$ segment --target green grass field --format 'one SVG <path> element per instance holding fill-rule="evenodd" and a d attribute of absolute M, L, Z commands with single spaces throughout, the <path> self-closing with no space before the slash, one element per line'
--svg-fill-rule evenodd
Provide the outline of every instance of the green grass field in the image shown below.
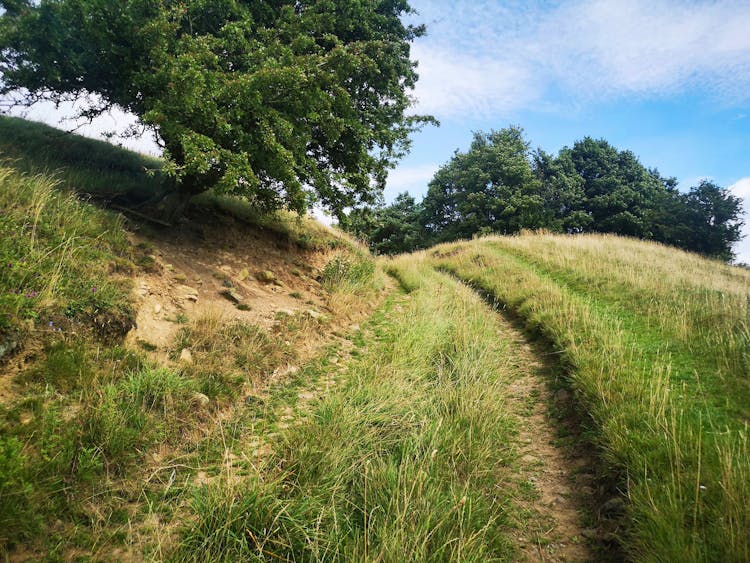
<path fill-rule="evenodd" d="M 747 441 L 747 423 L 750 407 L 748 296 L 750 292 L 750 272 L 654 244 L 610 236 L 574 236 L 530 235 L 510 238 L 492 238 L 436 248 L 428 253 L 435 265 L 484 290 L 525 320 L 530 331 L 541 335 L 559 349 L 582 407 L 591 421 L 601 453 L 629 499 L 629 527 L 623 543 L 634 560 L 746 560 L 750 558 L 750 458 Z"/>
<path fill-rule="evenodd" d="M 134 245 L 124 216 L 91 204 L 80 194 L 160 189 L 144 168 L 158 169 L 158 161 L 22 120 L 0 118 L 0 499 L 0 557 L 51 560 L 110 560 L 495 561 L 629 558 L 634 561 L 750 561 L 750 453 L 746 437 L 750 408 L 750 272 L 659 245 L 611 236 L 565 236 L 542 234 L 485 238 L 443 245 L 412 255 L 377 261 L 347 238 L 310 221 L 285 214 L 263 215 L 243 201 L 206 194 L 194 202 L 194 216 L 230 217 L 254 244 L 267 244 L 273 257 L 291 251 L 326 256 L 315 281 L 328 307 L 325 314 L 282 313 L 264 326 L 210 313 L 174 317 L 175 335 L 162 362 L 122 339 L 139 312 L 133 283 L 153 268 L 150 244 Z M 605 486 L 604 498 L 577 499 L 573 481 L 582 474 Z M 625 510 L 607 523 L 611 536 L 601 539 L 603 505 L 619 489 Z M 560 389 L 583 428 L 583 438 L 573 437 L 557 400 Z M 564 534 L 559 525 L 563 508 L 575 522 Z M 228 261 L 233 250 L 228 241 L 216 249 Z M 582 448 L 599 461 L 582 468 Z M 272 287 L 302 300 L 297 287 Z M 560 474 L 553 484 L 542 483 L 545 472 Z M 192 350 L 189 364 L 177 361 L 184 349 Z M 302 265 L 290 278 L 305 278 Z"/>

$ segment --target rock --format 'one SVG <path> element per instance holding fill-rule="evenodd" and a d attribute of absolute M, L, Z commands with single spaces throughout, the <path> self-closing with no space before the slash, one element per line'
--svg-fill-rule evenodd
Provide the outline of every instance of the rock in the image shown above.
<path fill-rule="evenodd" d="M 223 287 L 229 288 L 233 288 L 234 286 L 232 282 L 228 279 L 224 279 L 222 282 Z"/>
<path fill-rule="evenodd" d="M 273 272 L 269 270 L 265 270 L 257 273 L 255 278 L 262 283 L 273 283 L 278 280 Z"/>
<path fill-rule="evenodd" d="M 158 303 L 154 305 L 154 312 L 155 314 L 159 314 L 160 313 L 162 309 L 162 305 Z"/>
<path fill-rule="evenodd" d="M 182 349 L 179 357 L 179 361 L 183 363 L 185 363 L 191 366 L 194 362 L 191 351 L 189 349 L 185 348 L 186 349 Z"/>
<path fill-rule="evenodd" d="M 249 272 L 247 268 L 243 268 L 239 273 L 236 278 L 240 281 L 243 281 L 249 277 Z"/>
<path fill-rule="evenodd" d="M 197 290 L 189 286 L 185 285 L 178 285 L 175 289 L 175 295 L 180 299 L 185 300 L 189 300 L 194 302 L 198 300 Z"/>
<path fill-rule="evenodd" d="M 192 394 L 192 401 L 197 405 L 203 407 L 207 407 L 210 401 L 209 397 L 202 393 L 196 392 Z"/>
<path fill-rule="evenodd" d="M 319 312 L 312 309 L 308 309 L 306 312 L 307 316 L 308 316 L 313 319 L 318 319 L 324 316 L 323 314 Z"/>
<path fill-rule="evenodd" d="M 19 343 L 13 340 L 6 341 L 0 342 L 0 358 L 11 352 L 16 349 Z"/>
<path fill-rule="evenodd" d="M 526 454 L 521 458 L 521 462 L 528 465 L 537 464 L 541 461 L 536 457 L 532 455 L 528 454 Z"/>
<path fill-rule="evenodd" d="M 220 294 L 230 301 L 237 305 L 243 304 L 243 297 L 233 289 L 228 288 L 221 291 Z"/>
<path fill-rule="evenodd" d="M 295 374 L 299 371 L 299 367 L 291 365 L 282 368 L 278 368 L 273 372 L 272 377 L 276 378 L 289 376 Z"/>
<path fill-rule="evenodd" d="M 164 268 L 168 271 L 174 271 L 174 266 L 171 264 L 167 264 L 169 263 L 165 264 L 164 263 Z"/>
<path fill-rule="evenodd" d="M 180 282 L 186 282 L 188 278 L 187 277 L 184 273 L 175 273 L 173 277 L 174 280 Z"/>

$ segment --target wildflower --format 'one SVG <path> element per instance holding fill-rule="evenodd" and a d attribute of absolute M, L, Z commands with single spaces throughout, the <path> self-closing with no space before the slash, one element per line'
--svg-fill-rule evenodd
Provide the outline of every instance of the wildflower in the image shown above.
<path fill-rule="evenodd" d="M 92 291 L 94 294 L 97 290 L 97 287 L 95 286 L 93 288 L 92 286 Z"/>

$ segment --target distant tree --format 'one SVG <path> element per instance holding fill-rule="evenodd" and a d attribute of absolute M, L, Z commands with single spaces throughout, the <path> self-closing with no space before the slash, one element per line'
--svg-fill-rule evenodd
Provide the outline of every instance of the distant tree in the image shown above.
<path fill-rule="evenodd" d="M 266 208 L 287 207 L 301 212 L 313 197 L 336 213 L 358 202 L 373 202 L 384 184 L 388 169 L 409 147 L 408 133 L 429 119 L 406 116 L 411 102 L 407 92 L 416 82 L 415 64 L 410 59 L 410 42 L 424 33 L 424 27 L 404 25 L 401 16 L 412 11 L 407 0 L 276 0 L 271 2 L 227 0 L 0 0 L 0 51 L 1 95 L 15 95 L 23 105 L 39 101 L 90 100 L 81 116 L 93 117 L 115 106 L 131 112 L 155 131 L 163 144 L 174 189 L 166 214 L 178 215 L 190 197 L 209 188 L 245 196 Z"/>
<path fill-rule="evenodd" d="M 377 208 L 354 209 L 349 215 L 345 225 L 346 230 L 367 241 L 370 248 L 374 253 L 392 255 L 416 250 L 429 245 L 426 233 L 421 224 L 422 205 L 416 203 L 414 198 L 407 193 L 403 193 L 398 195 L 394 202 L 390 205 Z"/>
<path fill-rule="evenodd" d="M 650 213 L 659 200 L 664 188 L 660 178 L 642 165 L 631 151 L 619 151 L 603 139 L 597 140 L 587 137 L 568 148 L 560 151 L 559 159 L 569 159 L 577 173 L 583 181 L 583 190 L 585 198 L 584 208 L 591 219 L 585 230 L 614 233 L 641 238 L 653 238 L 649 221 Z"/>
<path fill-rule="evenodd" d="M 741 219 L 743 211 L 741 198 L 733 195 L 727 190 L 720 187 L 710 181 L 704 180 L 697 187 L 692 187 L 688 193 L 683 196 L 686 209 L 685 213 L 688 238 L 685 247 L 700 253 L 727 261 L 735 258 L 731 247 L 742 238 L 741 230 L 744 223 Z"/>
<path fill-rule="evenodd" d="M 543 208 L 541 226 L 555 232 L 576 233 L 585 231 L 590 228 L 593 220 L 590 213 L 586 209 L 586 195 L 584 191 L 584 180 L 577 172 L 569 153 L 564 153 L 555 157 L 539 149 L 533 153 L 532 167 L 535 175 L 539 181 L 541 186 L 540 193 Z"/>
<path fill-rule="evenodd" d="M 539 181 L 532 170 L 529 158 L 529 144 L 524 140 L 522 128 L 510 127 L 488 133 L 476 133 L 470 148 L 466 153 L 456 152 L 449 163 L 439 169 L 430 183 L 423 202 L 424 210 L 423 221 L 426 229 L 439 240 L 452 240 L 468 237 L 480 232 L 491 231 L 502 233 L 514 233 L 524 228 L 533 228 L 544 226 L 544 213 Z"/>

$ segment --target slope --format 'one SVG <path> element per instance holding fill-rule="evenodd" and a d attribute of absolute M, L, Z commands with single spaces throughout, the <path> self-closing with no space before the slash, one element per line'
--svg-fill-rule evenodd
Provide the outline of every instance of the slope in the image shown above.
<path fill-rule="evenodd" d="M 125 191 L 153 189 L 153 180 L 142 167 L 147 158 L 36 124 L 2 118 L 0 185 L 0 411 L 0 552 L 11 559 L 79 557 L 141 559 L 162 550 L 192 489 L 226 468 L 226 427 L 231 425 L 246 446 L 253 439 L 258 453 L 268 448 L 252 429 L 255 413 L 270 410 L 269 388 L 277 384 L 293 390 L 300 365 L 329 347 L 347 347 L 342 335 L 382 299 L 383 283 L 367 253 L 341 234 L 311 220 L 284 214 L 260 215 L 245 202 L 207 195 L 196 202 L 184 222 L 172 229 L 135 221 L 93 205 L 78 195 L 107 189 L 108 197 Z M 190 466 L 190 480 L 179 495 L 172 470 Z"/>
<path fill-rule="evenodd" d="M 621 539 L 633 560 L 748 560 L 750 553 L 747 531 L 750 527 L 750 501 L 747 426 L 750 391 L 748 372 L 750 353 L 747 296 L 750 291 L 750 272 L 662 246 L 610 236 L 555 236 L 543 234 L 508 238 L 492 237 L 472 242 L 437 247 L 430 254 L 436 267 L 449 271 L 489 294 L 527 321 L 527 327 L 555 345 L 568 369 L 576 398 L 591 421 L 592 433 L 610 473 L 627 496 L 629 527 Z"/>

